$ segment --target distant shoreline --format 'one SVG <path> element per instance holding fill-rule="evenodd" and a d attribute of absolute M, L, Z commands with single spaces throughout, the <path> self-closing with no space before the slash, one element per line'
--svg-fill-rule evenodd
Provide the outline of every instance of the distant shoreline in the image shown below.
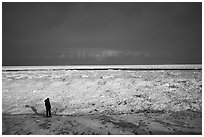
<path fill-rule="evenodd" d="M 50 70 L 54 71 L 63 70 L 133 70 L 131 71 L 140 70 L 202 70 L 202 64 L 178 64 L 174 65 L 78 65 L 60 66 L 2 66 L 2 71 L 46 71 Z"/>

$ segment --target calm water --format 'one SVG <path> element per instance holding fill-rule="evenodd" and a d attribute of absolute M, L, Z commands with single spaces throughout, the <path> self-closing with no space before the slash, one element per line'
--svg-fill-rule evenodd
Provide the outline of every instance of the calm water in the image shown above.
<path fill-rule="evenodd" d="M 147 69 L 151 70 L 158 69 L 158 70 L 165 69 L 198 69 L 202 69 L 202 64 L 187 64 L 185 65 L 81 65 L 63 66 L 2 66 L 2 70 L 5 71 L 29 70 L 70 70 L 68 69 L 72 70 L 75 69 L 75 70 L 79 69 L 80 70 L 89 70 L 91 69 L 96 70 L 115 69 L 134 70 Z"/>

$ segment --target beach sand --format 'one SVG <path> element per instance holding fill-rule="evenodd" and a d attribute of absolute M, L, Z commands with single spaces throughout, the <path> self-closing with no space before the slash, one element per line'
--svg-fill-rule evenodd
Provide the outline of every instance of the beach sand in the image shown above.
<path fill-rule="evenodd" d="M 202 134 L 202 70 L 139 70 L 135 71 L 121 70 L 48 70 L 22 71 L 2 71 L 2 134 L 7 135 L 9 134 L 13 135 L 18 134 L 25 135 L 29 134 L 40 135 L 52 134 L 56 135 L 61 134 L 94 135 L 92 134 L 110 135 L 116 135 L 143 134 L 147 135 L 170 134 Z M 52 109 L 52 117 L 45 117 L 45 110 L 44 101 L 49 96 Z"/>

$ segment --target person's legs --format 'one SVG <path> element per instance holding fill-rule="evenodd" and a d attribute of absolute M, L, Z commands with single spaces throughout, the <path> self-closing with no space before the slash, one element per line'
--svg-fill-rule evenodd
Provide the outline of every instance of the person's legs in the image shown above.
<path fill-rule="evenodd" d="M 49 117 L 51 117 L 51 109 L 47 110 L 49 111 Z"/>
<path fill-rule="evenodd" d="M 46 109 L 46 115 L 48 118 L 48 109 Z"/>

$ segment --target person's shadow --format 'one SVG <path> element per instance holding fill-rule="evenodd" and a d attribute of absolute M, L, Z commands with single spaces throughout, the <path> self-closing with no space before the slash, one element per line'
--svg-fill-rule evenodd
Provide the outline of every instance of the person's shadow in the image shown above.
<path fill-rule="evenodd" d="M 32 106 L 27 105 L 24 107 L 30 107 L 33 112 L 38 115 L 44 115 L 39 113 L 38 112 L 36 108 Z"/>

